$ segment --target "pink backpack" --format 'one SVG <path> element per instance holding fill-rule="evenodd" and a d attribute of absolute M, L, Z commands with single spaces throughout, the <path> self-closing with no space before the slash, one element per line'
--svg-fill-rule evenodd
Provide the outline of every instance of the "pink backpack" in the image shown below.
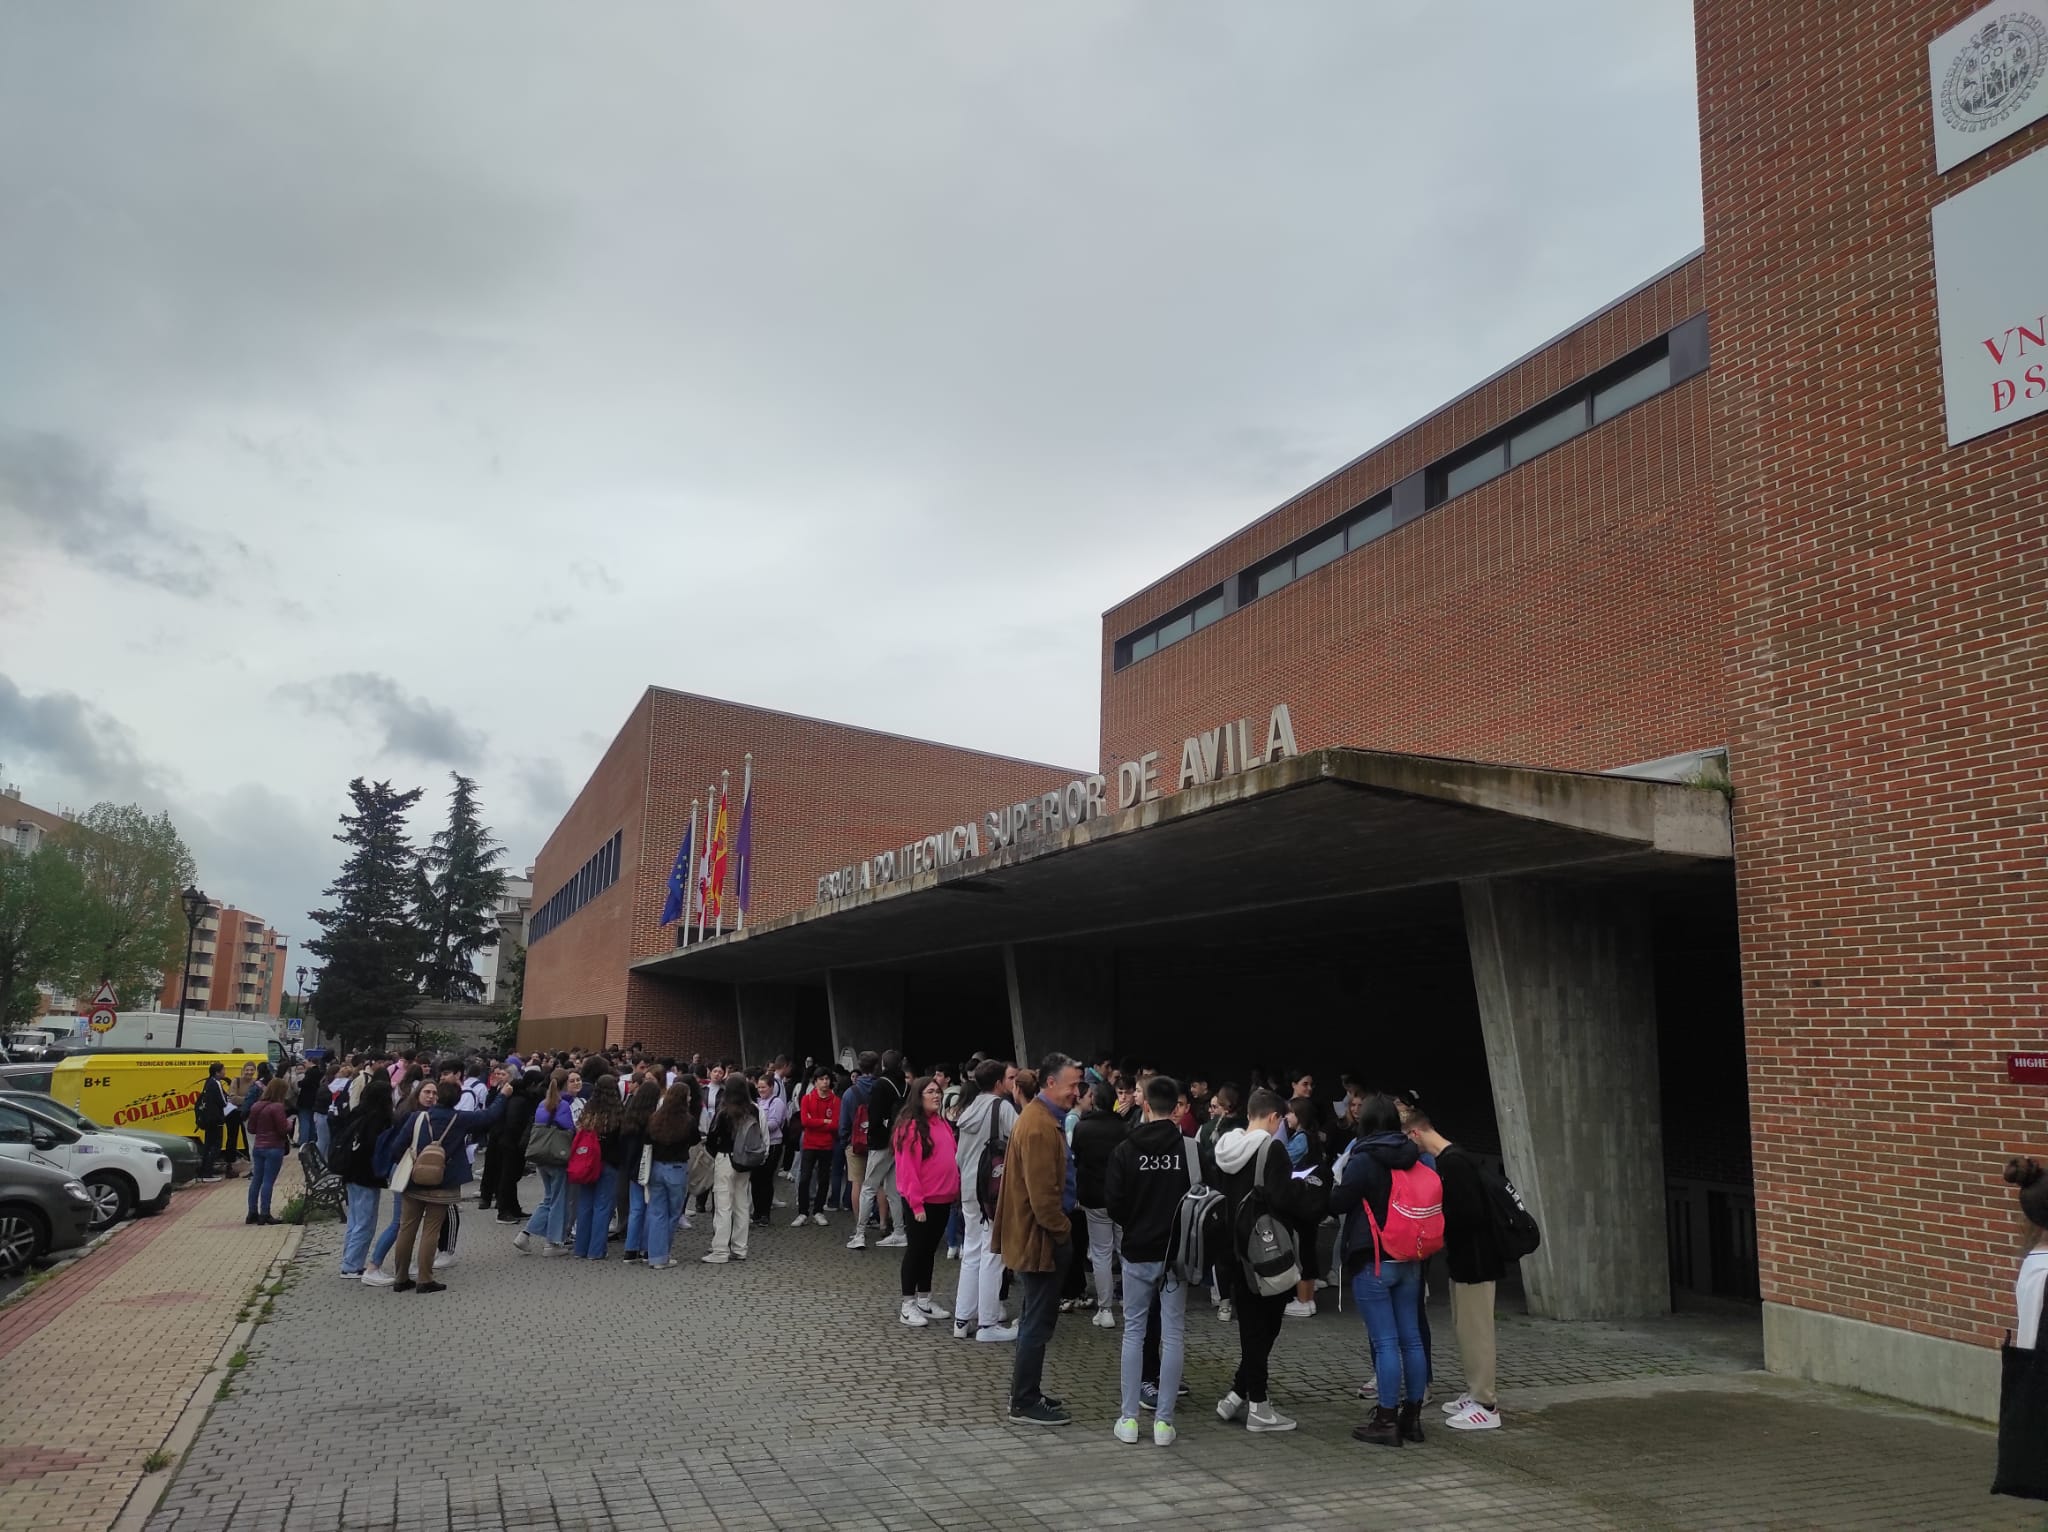
<path fill-rule="evenodd" d="M 1381 1258 L 1400 1261 L 1423 1261 L 1444 1247 L 1444 1223 L 1441 1180 L 1434 1168 L 1418 1163 L 1414 1166 L 1390 1171 L 1391 1185 L 1386 1222 L 1383 1226 L 1374 1217 L 1368 1201 L 1362 1205 L 1375 1236 L 1375 1275 L 1379 1273 Z"/>

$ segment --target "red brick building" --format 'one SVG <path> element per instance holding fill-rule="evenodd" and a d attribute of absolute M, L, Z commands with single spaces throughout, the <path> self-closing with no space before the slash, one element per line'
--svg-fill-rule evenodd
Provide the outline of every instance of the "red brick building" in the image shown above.
<path fill-rule="evenodd" d="M 1105 613 L 1100 781 L 1060 805 L 1063 772 L 782 718 L 791 742 L 746 739 L 753 712 L 651 692 L 546 854 L 536 898 L 626 825 L 632 897 L 530 963 L 529 1005 L 599 1009 L 660 1036 L 904 1046 L 925 1057 L 980 1047 L 1103 1047 L 1220 1078 L 1252 1061 L 1426 1084 L 1465 1142 L 1500 1150 L 1571 1263 L 1524 1265 L 1532 1310 L 1563 1315 L 1648 1313 L 1693 1290 L 1758 1301 L 1771 1367 L 1979 1415 L 1991 1412 L 2020 1233 L 1997 1174 L 2009 1154 L 2048 1152 L 2040 1088 L 2008 1080 L 2007 1055 L 2041 1049 L 2048 837 L 2038 777 L 2048 707 L 2048 424 L 2019 410 L 1951 446 L 1961 373 L 1937 303 L 1936 209 L 2048 151 L 2048 122 L 2021 111 L 2042 72 L 2002 79 L 1998 111 L 1960 111 L 1929 57 L 2000 14 L 1966 0 L 1696 0 L 1706 247 Z M 803 849 L 744 936 L 677 953 L 652 923 L 691 793 L 749 746 Z M 817 874 L 1016 798 L 1029 823 L 1012 844 L 817 904 Z M 874 752 L 920 751 L 916 790 Z M 1287 748 L 1260 749 L 1261 723 L 1285 705 Z M 2013 321 L 2048 332 L 2048 285 Z M 2020 210 L 2013 239 L 2048 239 Z"/>

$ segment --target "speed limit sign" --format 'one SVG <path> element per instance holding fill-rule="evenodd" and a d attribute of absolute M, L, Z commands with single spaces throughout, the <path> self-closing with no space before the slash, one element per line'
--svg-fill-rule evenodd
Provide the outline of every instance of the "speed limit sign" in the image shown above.
<path fill-rule="evenodd" d="M 96 1034 L 103 1034 L 111 1030 L 116 1024 L 117 1014 L 111 1007 L 99 1006 L 91 1011 L 88 1018 L 89 1029 Z"/>

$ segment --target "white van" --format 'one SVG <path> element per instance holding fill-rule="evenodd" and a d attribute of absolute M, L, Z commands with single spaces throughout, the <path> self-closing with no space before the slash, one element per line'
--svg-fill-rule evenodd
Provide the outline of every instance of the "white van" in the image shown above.
<path fill-rule="evenodd" d="M 180 1042 L 178 1018 L 175 1012 L 118 1012 L 115 1025 L 103 1034 L 86 1030 L 68 1040 L 74 1050 L 80 1045 L 93 1052 L 125 1052 L 179 1049 L 189 1052 L 252 1054 L 267 1058 L 276 1067 L 286 1056 L 277 1021 L 269 1018 L 186 1015 Z"/>
<path fill-rule="evenodd" d="M 169 1159 L 151 1145 L 118 1134 L 77 1130 L 56 1119 L 12 1103 L 0 1103 L 0 1156 L 58 1167 L 83 1182 L 93 1201 L 91 1228 L 96 1233 L 134 1212 L 159 1213 L 170 1201 L 173 1176 Z"/>

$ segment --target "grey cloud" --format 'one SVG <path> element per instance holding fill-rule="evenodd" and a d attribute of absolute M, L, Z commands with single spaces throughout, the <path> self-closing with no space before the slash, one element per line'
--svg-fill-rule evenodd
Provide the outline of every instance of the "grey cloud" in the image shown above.
<path fill-rule="evenodd" d="M 617 594 L 623 591 L 623 583 L 598 561 L 585 559 L 576 561 L 570 565 L 570 574 L 585 588 L 608 594 Z"/>
<path fill-rule="evenodd" d="M 121 486 L 109 461 L 68 435 L 0 426 L 0 527 L 11 526 L 24 544 L 48 546 L 100 572 L 151 585 L 179 595 L 205 595 L 215 587 L 214 562 L 186 531 L 163 518 L 140 493 Z M 239 553 L 248 551 L 237 539 L 228 538 L 221 546 Z"/>
<path fill-rule="evenodd" d="M 9 677 L 0 673 L 0 760 L 12 764 L 20 776 L 22 762 L 89 795 L 136 796 L 151 788 L 156 774 L 140 758 L 133 734 L 113 716 L 72 692 L 53 691 L 37 695 L 27 694 Z"/>
<path fill-rule="evenodd" d="M 389 675 L 354 671 L 276 688 L 278 698 L 295 703 L 311 715 L 332 717 L 352 725 L 382 731 L 384 752 L 427 762 L 462 767 L 476 765 L 486 748 L 483 734 L 463 724 L 451 709 L 408 693 Z"/>
<path fill-rule="evenodd" d="M 574 608 L 566 604 L 554 604 L 537 607 L 531 615 L 531 621 L 539 624 L 552 625 L 560 625 L 569 621 L 574 615 Z"/>

